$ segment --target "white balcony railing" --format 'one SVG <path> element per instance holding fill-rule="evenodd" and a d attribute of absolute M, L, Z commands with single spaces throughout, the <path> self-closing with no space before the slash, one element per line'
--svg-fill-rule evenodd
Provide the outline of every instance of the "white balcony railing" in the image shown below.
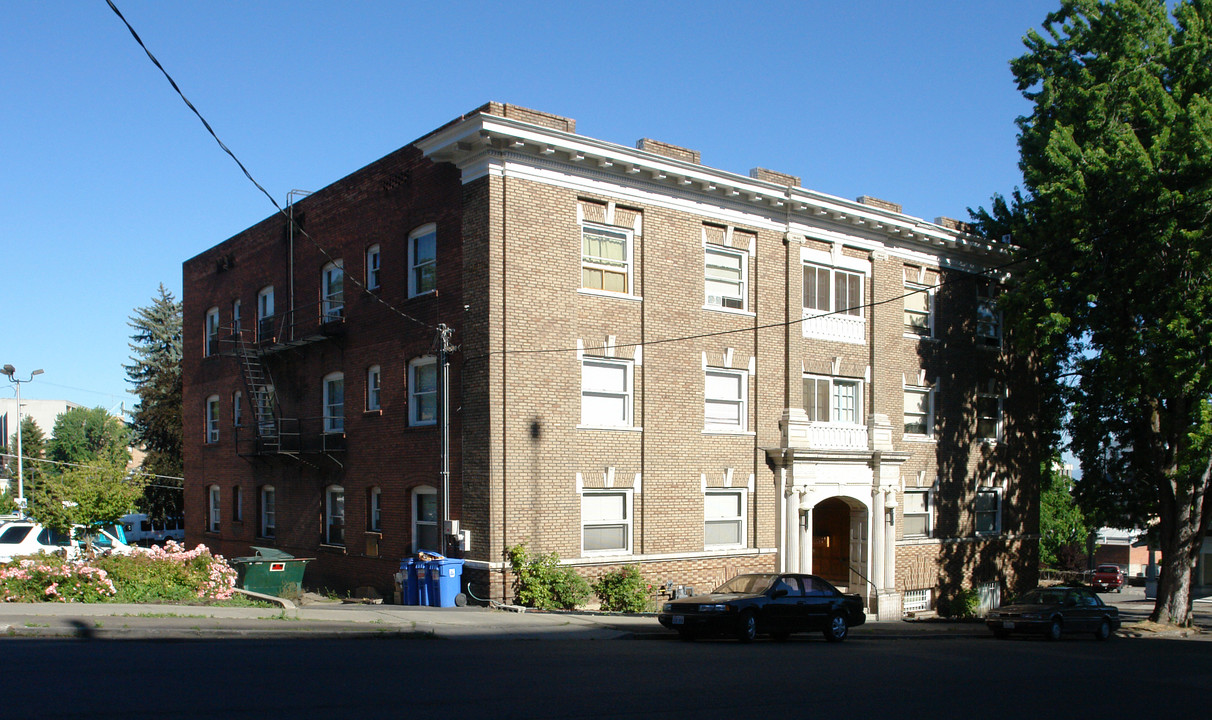
<path fill-rule="evenodd" d="M 823 422 L 810 422 L 807 427 L 807 447 L 819 450 L 864 450 L 868 448 L 868 430 L 866 426 L 843 423 Z"/>
<path fill-rule="evenodd" d="M 865 344 L 865 317 L 842 314 L 814 315 L 814 311 L 805 311 L 803 324 L 803 337 L 855 344 Z"/>

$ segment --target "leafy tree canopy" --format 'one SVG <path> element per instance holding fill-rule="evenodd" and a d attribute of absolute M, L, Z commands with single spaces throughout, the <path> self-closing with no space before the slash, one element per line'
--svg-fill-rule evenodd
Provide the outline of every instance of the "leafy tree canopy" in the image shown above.
<path fill-rule="evenodd" d="M 48 478 L 41 484 L 34 499 L 39 521 L 54 530 L 68 534 L 74 525 L 102 525 L 116 522 L 133 508 L 136 501 L 143 493 L 143 481 L 128 476 L 124 463 L 101 460 L 87 466 L 69 467 L 56 475 Z"/>
<path fill-rule="evenodd" d="M 64 463 L 88 465 L 98 463 L 125 466 L 130 460 L 129 446 L 130 434 L 125 425 L 117 418 L 111 415 L 103 408 L 84 408 L 78 407 L 69 409 L 58 416 L 47 449 L 48 458 L 58 463 Z"/>

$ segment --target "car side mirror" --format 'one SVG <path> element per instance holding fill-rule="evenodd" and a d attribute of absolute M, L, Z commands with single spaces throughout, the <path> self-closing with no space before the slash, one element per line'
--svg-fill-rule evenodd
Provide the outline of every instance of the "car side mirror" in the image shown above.
<path fill-rule="evenodd" d="M 777 599 L 785 597 L 789 594 L 788 590 L 781 588 L 773 591 L 772 596 L 771 594 L 772 599 Z"/>

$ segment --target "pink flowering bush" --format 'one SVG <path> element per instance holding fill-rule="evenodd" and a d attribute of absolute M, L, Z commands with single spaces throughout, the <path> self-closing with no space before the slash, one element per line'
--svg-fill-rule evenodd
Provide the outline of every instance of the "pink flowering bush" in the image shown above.
<path fill-rule="evenodd" d="M 53 556 L 19 559 L 0 567 L 0 599 L 9 602 L 35 602 L 44 601 L 146 603 L 150 602 L 191 603 L 229 600 L 234 594 L 237 574 L 220 555 L 214 555 L 202 544 L 188 551 L 181 545 L 170 540 L 163 547 L 135 548 L 130 555 L 112 555 L 89 561 L 69 561 Z"/>

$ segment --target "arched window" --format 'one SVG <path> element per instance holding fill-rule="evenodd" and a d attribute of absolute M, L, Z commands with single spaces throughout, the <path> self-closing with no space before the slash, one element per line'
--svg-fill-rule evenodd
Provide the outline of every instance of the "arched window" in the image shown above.
<path fill-rule="evenodd" d="M 220 529 L 220 518 L 221 514 L 220 509 L 221 500 L 220 489 L 218 485 L 209 485 L 207 492 L 207 531 L 217 533 Z"/>
<path fill-rule="evenodd" d="M 382 530 L 381 511 L 381 499 L 382 495 L 380 487 L 376 486 L 368 489 L 367 518 L 367 522 L 368 530 L 376 532 Z"/>
<path fill-rule="evenodd" d="M 205 409 L 205 442 L 209 444 L 219 442 L 219 395 L 213 395 L 207 398 Z"/>

